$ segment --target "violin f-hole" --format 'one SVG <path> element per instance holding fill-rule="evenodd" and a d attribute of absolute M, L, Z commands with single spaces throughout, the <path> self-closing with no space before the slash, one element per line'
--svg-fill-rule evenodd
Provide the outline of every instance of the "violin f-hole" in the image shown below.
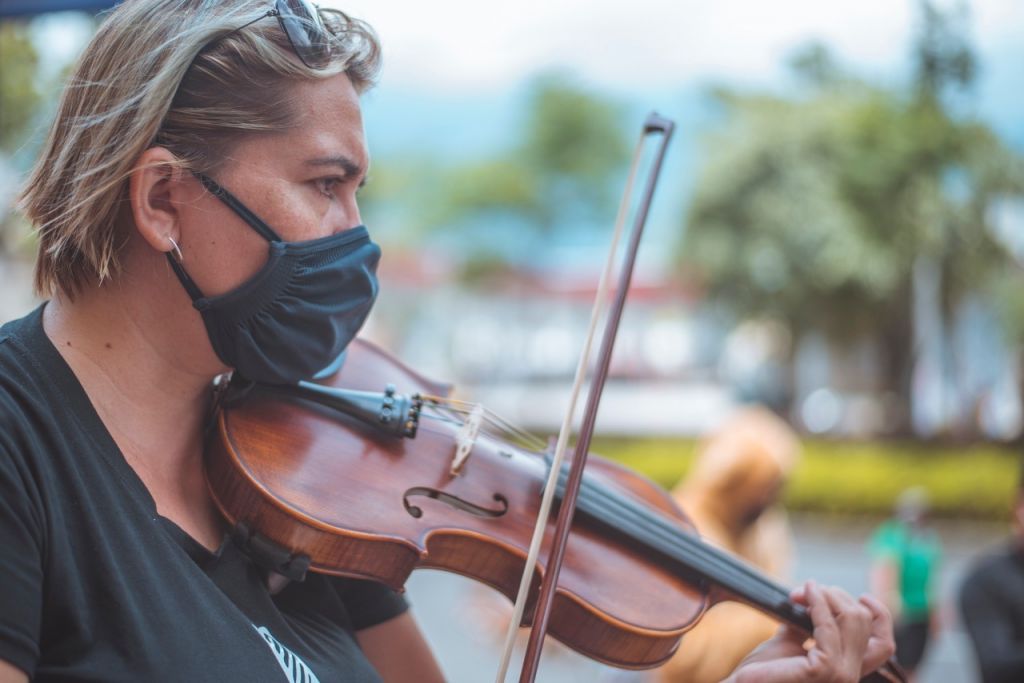
<path fill-rule="evenodd" d="M 403 504 L 407 512 L 413 517 L 419 519 L 423 514 L 423 509 L 409 502 L 411 497 L 422 496 L 441 501 L 456 509 L 467 512 L 476 516 L 494 518 L 502 516 L 508 511 L 508 500 L 501 494 L 497 493 L 493 494 L 493 500 L 499 505 L 495 508 L 488 508 L 433 488 L 420 486 L 408 488 L 403 497 Z"/>

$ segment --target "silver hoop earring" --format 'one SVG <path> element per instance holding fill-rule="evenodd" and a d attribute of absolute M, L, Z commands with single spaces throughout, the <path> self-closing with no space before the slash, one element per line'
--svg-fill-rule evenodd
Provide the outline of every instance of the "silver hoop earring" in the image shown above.
<path fill-rule="evenodd" d="M 168 241 L 172 244 L 173 250 L 179 262 L 183 262 L 183 255 L 178 244 L 176 242 L 169 234 L 167 237 Z"/>

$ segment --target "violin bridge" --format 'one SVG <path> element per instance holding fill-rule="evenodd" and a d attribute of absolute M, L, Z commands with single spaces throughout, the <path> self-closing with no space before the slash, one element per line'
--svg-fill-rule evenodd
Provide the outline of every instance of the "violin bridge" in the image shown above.
<path fill-rule="evenodd" d="M 452 477 L 459 475 L 465 463 L 469 458 L 480 430 L 484 415 L 483 406 L 478 404 L 471 411 L 455 438 L 456 447 L 449 472 Z"/>

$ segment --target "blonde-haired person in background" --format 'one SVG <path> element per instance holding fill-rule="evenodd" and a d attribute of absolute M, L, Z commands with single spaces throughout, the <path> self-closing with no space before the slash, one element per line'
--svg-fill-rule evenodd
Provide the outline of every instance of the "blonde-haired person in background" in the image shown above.
<path fill-rule="evenodd" d="M 378 584 L 312 574 L 289 584 L 262 570 L 231 541 L 206 487 L 201 459 L 203 424 L 211 403 L 210 378 L 231 369 L 253 380 L 282 383 L 309 377 L 332 362 L 357 332 L 375 299 L 378 251 L 361 222 L 356 196 L 369 164 L 358 99 L 378 70 L 379 48 L 369 27 L 336 11 L 320 10 L 304 0 L 126 0 L 110 13 L 84 52 L 65 90 L 49 138 L 23 193 L 23 206 L 39 235 L 36 287 L 50 301 L 0 329 L 0 681 L 243 681 L 250 683 L 369 681 L 439 681 L 443 677 L 402 599 Z M 809 584 L 795 597 L 809 605 L 818 645 L 805 654 L 800 634 L 784 632 L 734 674 L 737 681 L 849 681 L 880 664 L 891 651 L 891 628 L 884 608 Z"/>
<path fill-rule="evenodd" d="M 741 557 L 770 576 L 780 579 L 787 579 L 792 557 L 792 539 L 785 513 L 778 501 L 786 480 L 797 463 L 800 447 L 796 434 L 786 423 L 764 408 L 747 408 L 732 416 L 703 443 L 691 470 L 673 491 L 675 499 L 693 522 L 704 539 Z M 771 637 L 778 627 L 776 622 L 755 609 L 733 602 L 723 602 L 712 607 L 696 626 L 684 636 L 681 647 L 670 661 L 658 671 L 658 679 L 666 683 L 716 683 L 724 678 L 757 646 Z M 710 648 L 715 651 L 714 657 L 703 656 Z"/>

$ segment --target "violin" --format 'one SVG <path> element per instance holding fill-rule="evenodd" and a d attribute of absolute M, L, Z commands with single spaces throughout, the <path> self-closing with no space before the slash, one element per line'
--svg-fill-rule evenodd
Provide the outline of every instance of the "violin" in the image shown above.
<path fill-rule="evenodd" d="M 511 427 L 482 408 L 451 399 L 451 385 L 429 380 L 374 345 L 358 339 L 349 346 L 341 369 L 327 377 L 286 387 L 231 385 L 221 394 L 205 452 L 208 483 L 217 505 L 245 542 L 273 558 L 275 570 L 298 579 L 306 570 L 379 581 L 399 591 L 415 568 L 435 568 L 467 576 L 514 599 L 552 459 L 550 446 Z M 805 609 L 789 600 L 789 591 L 743 561 L 704 542 L 668 494 L 648 478 L 592 454 L 579 492 L 578 505 L 551 610 L 549 633 L 570 648 L 612 666 L 634 669 L 656 667 L 672 655 L 686 631 L 717 601 L 738 600 L 810 633 L 813 627 Z M 892 663 L 869 680 L 905 681 Z M 536 589 L 521 623 L 533 622 Z M 554 524 L 549 523 L 543 546 L 550 546 Z M 566 476 L 560 475 L 556 499 L 560 498 Z M 532 586 L 546 571 L 542 560 Z"/>

